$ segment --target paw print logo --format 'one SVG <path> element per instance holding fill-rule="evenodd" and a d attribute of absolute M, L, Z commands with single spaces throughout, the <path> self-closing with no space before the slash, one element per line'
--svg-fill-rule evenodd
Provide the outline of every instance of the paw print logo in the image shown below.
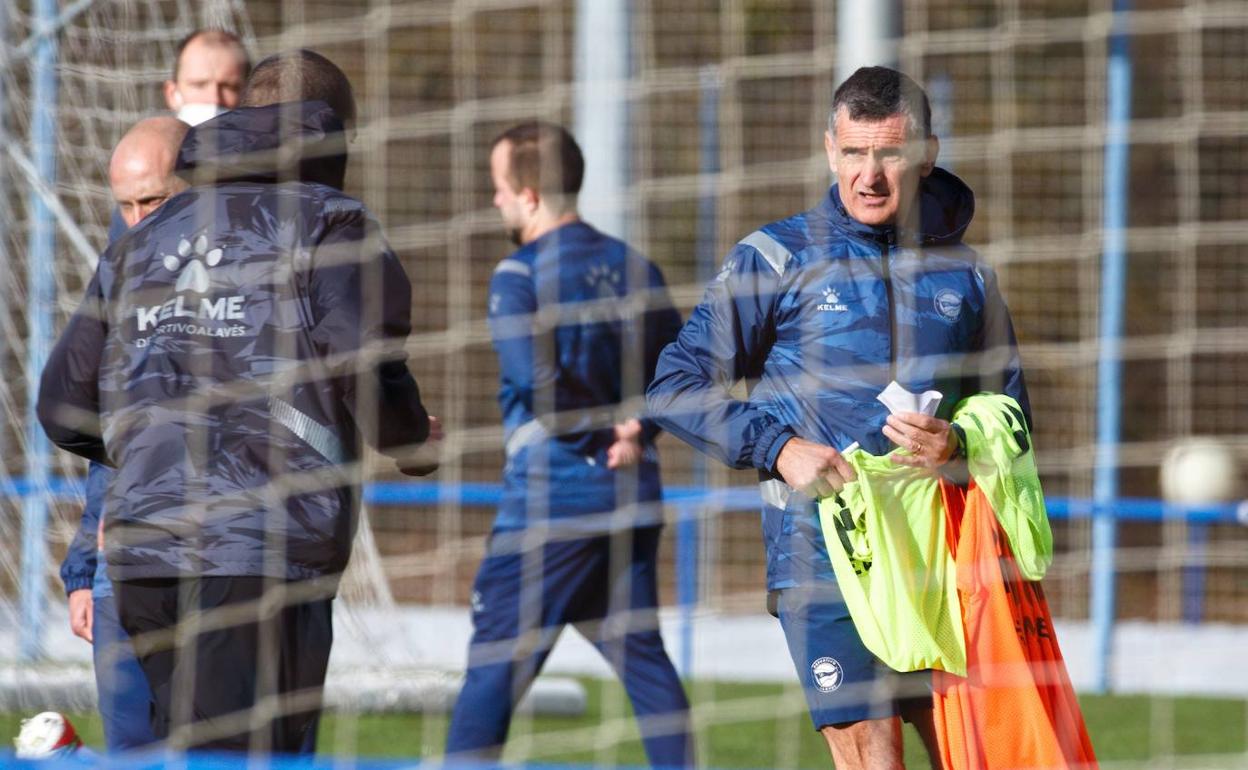
<path fill-rule="evenodd" d="M 177 249 L 177 255 L 164 255 L 163 266 L 171 272 L 180 272 L 175 285 L 175 291 L 180 292 L 189 290 L 201 294 L 207 292 L 210 286 L 210 279 L 206 270 L 219 264 L 224 253 L 221 248 L 208 249 L 209 244 L 206 235 L 201 234 L 191 242 L 184 238 L 180 240 Z"/>
<path fill-rule="evenodd" d="M 585 276 L 585 281 L 590 287 L 595 287 L 599 298 L 607 299 L 619 297 L 618 287 L 621 279 L 619 272 L 602 263 L 598 263 L 590 267 Z"/>
<path fill-rule="evenodd" d="M 840 304 L 840 299 L 838 293 L 833 288 L 829 287 L 824 291 L 824 299 L 827 304 Z"/>

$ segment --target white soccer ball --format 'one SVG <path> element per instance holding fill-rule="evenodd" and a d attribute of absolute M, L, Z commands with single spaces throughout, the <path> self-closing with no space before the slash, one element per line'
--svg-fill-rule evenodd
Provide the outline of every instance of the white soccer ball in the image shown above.
<path fill-rule="evenodd" d="M 1238 498 L 1240 489 L 1240 469 L 1236 456 L 1226 444 L 1214 438 L 1190 438 L 1178 442 L 1168 450 L 1163 459 L 1160 471 L 1161 492 L 1164 499 L 1170 502 L 1188 505 L 1202 505 L 1226 502 Z"/>
<path fill-rule="evenodd" d="M 81 747 L 81 742 L 69 720 L 58 712 L 48 711 L 22 721 L 19 734 L 14 740 L 16 757 L 26 759 L 46 759 L 66 756 L 75 752 Z"/>

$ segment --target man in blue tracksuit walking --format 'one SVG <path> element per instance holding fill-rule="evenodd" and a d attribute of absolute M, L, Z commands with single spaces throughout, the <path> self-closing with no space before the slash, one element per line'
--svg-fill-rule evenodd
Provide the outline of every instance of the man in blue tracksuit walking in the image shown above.
<path fill-rule="evenodd" d="M 518 250 L 497 265 L 490 286 L 489 321 L 500 366 L 500 400 L 506 436 L 503 497 L 472 595 L 474 628 L 465 683 L 453 710 L 446 749 L 448 757 L 495 758 L 505 742 L 513 709 L 540 670 L 564 625 L 573 624 L 599 649 L 621 679 L 633 705 L 649 760 L 654 766 L 675 767 L 693 763 L 687 700 L 657 628 L 656 558 L 662 520 L 659 470 L 653 441 L 658 426 L 636 416 L 662 347 L 674 339 L 681 325 L 659 269 L 622 242 L 602 234 L 578 218 L 576 204 L 585 165 L 580 150 L 566 129 L 537 122 L 515 126 L 496 139 L 490 156 L 495 203 Z"/>
<path fill-rule="evenodd" d="M 648 393 L 649 407 L 662 426 L 700 450 L 735 468 L 759 469 L 770 604 L 780 619 L 816 728 L 823 733 L 838 770 L 903 768 L 899 715 L 914 723 L 934 757 L 929 671 L 898 676 L 865 649 L 837 588 L 817 516 L 817 499 L 833 494 L 853 473 L 839 452 L 855 442 L 876 456 L 902 447 L 894 461 L 937 471 L 959 455 L 960 444 L 947 419 L 958 400 L 982 390 L 1007 393 L 1029 410 L 1011 322 L 992 273 L 961 240 L 973 213 L 973 194 L 959 178 L 934 166 L 939 144 L 930 131 L 930 108 L 923 90 L 907 76 L 883 67 L 858 69 L 836 92 L 824 145 L 837 182 L 816 208 L 757 229 L 734 247 L 676 342 L 665 350 Z M 893 380 L 914 393 L 938 389 L 944 396 L 935 418 L 913 413 L 891 414 L 875 397 Z M 743 378 L 751 387 L 747 399 L 736 399 L 729 390 Z"/>

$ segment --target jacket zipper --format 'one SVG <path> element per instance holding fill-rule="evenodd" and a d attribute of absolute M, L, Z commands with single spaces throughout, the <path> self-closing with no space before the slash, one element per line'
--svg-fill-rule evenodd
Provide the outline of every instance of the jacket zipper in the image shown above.
<path fill-rule="evenodd" d="M 882 253 L 882 269 L 888 307 L 890 329 L 889 344 L 890 382 L 897 380 L 897 318 L 894 293 L 890 267 L 890 259 L 891 247 L 894 243 L 894 234 L 890 232 L 883 244 Z"/>

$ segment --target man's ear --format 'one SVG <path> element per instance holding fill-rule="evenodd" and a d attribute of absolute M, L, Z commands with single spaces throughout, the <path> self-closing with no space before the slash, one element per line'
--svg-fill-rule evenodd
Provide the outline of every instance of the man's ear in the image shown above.
<path fill-rule="evenodd" d="M 539 193 L 534 189 L 530 187 L 523 187 L 518 195 L 523 202 L 527 212 L 531 214 L 537 211 L 541 204 L 541 198 Z"/>
<path fill-rule="evenodd" d="M 921 169 L 921 176 L 926 177 L 930 175 L 934 169 L 939 151 L 939 140 L 935 135 L 931 135 L 925 140 L 924 151 L 924 160 Z"/>
<path fill-rule="evenodd" d="M 178 91 L 177 87 L 174 81 L 170 80 L 165 80 L 163 88 L 166 104 L 169 110 L 175 112 L 183 106 L 183 97 Z"/>
<path fill-rule="evenodd" d="M 825 152 L 827 156 L 829 167 L 834 175 L 836 172 L 836 149 L 835 140 L 830 130 L 825 130 L 824 135 L 824 140 Z"/>

